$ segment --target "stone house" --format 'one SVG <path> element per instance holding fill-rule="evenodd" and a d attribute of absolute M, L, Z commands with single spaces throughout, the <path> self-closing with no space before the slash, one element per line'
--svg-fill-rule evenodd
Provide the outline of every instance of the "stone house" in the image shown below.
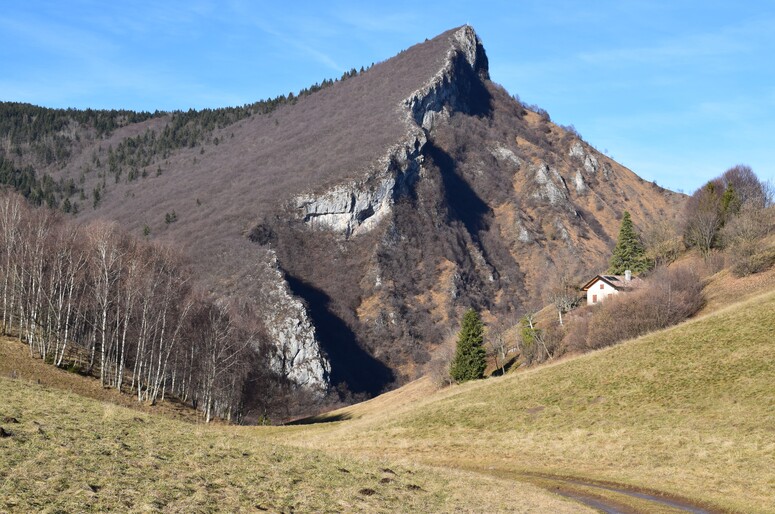
<path fill-rule="evenodd" d="M 582 291 L 586 292 L 587 300 L 587 305 L 593 305 L 601 302 L 621 292 L 626 292 L 641 287 L 645 281 L 637 277 L 633 277 L 631 271 L 627 270 L 624 275 L 598 275 L 588 282 L 582 287 Z"/>

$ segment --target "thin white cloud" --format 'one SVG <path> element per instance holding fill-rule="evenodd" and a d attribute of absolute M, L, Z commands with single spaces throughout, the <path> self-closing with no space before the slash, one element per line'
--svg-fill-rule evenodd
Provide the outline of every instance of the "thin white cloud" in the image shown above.
<path fill-rule="evenodd" d="M 413 26 L 418 20 L 417 15 L 415 11 L 400 10 L 400 12 L 376 12 L 359 7 L 355 9 L 345 10 L 340 11 L 335 14 L 336 19 L 343 24 L 360 31 L 370 33 L 393 33 L 410 34 L 415 31 Z"/>
<path fill-rule="evenodd" d="M 621 65 L 625 63 L 638 64 L 665 65 L 678 64 L 690 59 L 716 58 L 725 59 L 750 52 L 762 44 L 772 44 L 775 31 L 775 17 L 763 16 L 756 19 L 730 25 L 711 32 L 688 33 L 675 37 L 658 40 L 653 44 L 646 46 L 639 46 L 583 52 L 577 56 L 582 62 L 592 65 Z"/>
<path fill-rule="evenodd" d="M 689 36 L 675 40 L 663 42 L 654 46 L 625 48 L 579 53 L 578 59 L 587 64 L 598 66 L 613 64 L 617 65 L 628 64 L 657 64 L 672 65 L 677 61 L 692 58 L 726 56 L 744 52 L 748 47 L 746 42 L 719 35 L 700 35 L 696 36 Z"/>
<path fill-rule="evenodd" d="M 257 24 L 259 28 L 284 44 L 296 49 L 300 53 L 309 57 L 321 64 L 337 72 L 342 72 L 343 68 L 329 55 L 321 50 L 315 48 L 311 42 L 306 42 L 300 38 L 289 36 L 282 32 L 274 29 L 263 24 Z"/>
<path fill-rule="evenodd" d="M 6 39 L 12 34 L 18 47 L 35 47 L 49 53 L 73 57 L 82 60 L 88 59 L 92 56 L 109 52 L 115 49 L 116 45 L 106 38 L 97 35 L 91 32 L 75 28 L 71 26 L 47 21 L 40 19 L 33 20 L 11 19 L 0 17 L 0 29 L 6 32 Z"/>
<path fill-rule="evenodd" d="M 230 3 L 231 14 L 236 15 L 241 23 L 246 23 L 269 35 L 276 41 L 287 47 L 295 49 L 299 53 L 308 57 L 322 65 L 339 73 L 345 70 L 329 54 L 322 50 L 318 40 L 322 32 L 330 30 L 319 20 L 297 17 L 290 18 L 264 13 L 260 16 L 254 12 L 256 8 L 254 4 L 237 1 Z"/>

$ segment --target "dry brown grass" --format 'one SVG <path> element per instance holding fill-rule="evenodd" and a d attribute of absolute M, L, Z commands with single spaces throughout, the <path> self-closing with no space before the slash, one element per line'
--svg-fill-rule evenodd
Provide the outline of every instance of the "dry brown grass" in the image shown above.
<path fill-rule="evenodd" d="M 769 512 L 775 480 L 775 398 L 771 392 L 775 377 L 775 291 L 704 317 L 610 348 L 509 376 L 448 388 L 429 395 L 423 382 L 413 383 L 404 394 L 397 392 L 385 397 L 386 407 L 380 408 L 380 398 L 349 410 L 351 420 L 312 427 L 269 429 L 274 436 L 301 446 L 322 447 L 347 454 L 387 456 L 407 462 L 423 462 L 464 469 L 493 469 L 508 473 L 540 472 L 608 481 L 657 490 L 734 511 Z"/>
<path fill-rule="evenodd" d="M 334 456 L 317 451 L 287 447 L 267 440 L 263 433 L 253 428 L 193 425 L 113 405 L 17 379 L 0 377 L 0 424 L 9 436 L 0 438 L 0 512 L 245 512 L 249 511 L 296 512 L 579 512 L 578 506 L 526 484 L 518 488 L 519 501 L 514 501 L 514 482 L 460 470 L 434 469 L 417 464 L 399 463 L 380 458 Z"/>
<path fill-rule="evenodd" d="M 21 380 L 0 379 L 0 395 L 4 400 L 0 420 L 16 418 L 20 423 L 0 422 L 14 436 L 1 439 L 0 493 L 6 510 L 74 509 L 91 510 L 237 510 L 257 505 L 275 511 L 297 508 L 303 510 L 433 511 L 576 510 L 576 506 L 542 495 L 526 483 L 554 489 L 556 479 L 535 478 L 535 472 L 616 483 L 668 493 L 729 511 L 768 512 L 775 479 L 775 399 L 771 393 L 775 377 L 775 291 L 680 325 L 618 346 L 508 376 L 439 390 L 427 377 L 375 399 L 322 416 L 335 422 L 283 428 L 207 427 L 184 424 L 55 391 Z M 7 350 L 17 343 L 5 342 L 0 360 L 4 375 L 11 368 L 22 368 L 27 355 Z M 614 492 L 602 495 L 634 510 L 653 509 Z M 51 382 L 59 388 L 86 379 L 74 375 Z M 592 486 L 577 486 L 576 492 L 602 494 Z M 510 490 L 519 482 L 518 499 Z"/>
<path fill-rule="evenodd" d="M 39 384 L 43 386 L 72 393 L 77 395 L 143 412 L 157 414 L 172 418 L 190 422 L 202 421 L 201 413 L 181 403 L 170 400 L 161 401 L 154 405 L 138 402 L 135 395 L 127 393 L 119 393 L 115 388 L 104 388 L 96 378 L 73 373 L 56 367 L 30 355 L 28 346 L 15 339 L 0 336 L 0 377 L 10 377 Z"/>

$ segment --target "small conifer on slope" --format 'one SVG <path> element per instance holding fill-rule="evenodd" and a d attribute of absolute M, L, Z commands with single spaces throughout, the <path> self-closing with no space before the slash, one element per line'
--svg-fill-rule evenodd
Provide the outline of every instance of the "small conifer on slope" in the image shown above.
<path fill-rule="evenodd" d="M 483 335 L 484 331 L 483 324 L 479 315 L 474 309 L 470 309 L 465 314 L 462 321 L 457 343 L 456 352 L 450 367 L 450 375 L 453 380 L 459 383 L 483 377 L 486 366 L 486 355 L 483 343 L 484 339 Z"/>
<path fill-rule="evenodd" d="M 618 275 L 622 274 L 627 270 L 637 273 L 643 272 L 648 270 L 648 262 L 645 257 L 645 250 L 638 235 L 635 231 L 629 212 L 625 211 L 622 220 L 616 246 L 609 264 L 609 272 Z"/>

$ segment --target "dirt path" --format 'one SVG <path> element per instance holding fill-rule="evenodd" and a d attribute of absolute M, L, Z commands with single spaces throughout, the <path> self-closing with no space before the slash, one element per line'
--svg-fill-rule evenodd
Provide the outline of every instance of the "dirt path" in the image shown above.
<path fill-rule="evenodd" d="M 669 512 L 686 512 L 694 514 L 712 514 L 712 510 L 694 505 L 686 500 L 661 496 L 624 488 L 620 486 L 603 485 L 577 480 L 545 479 L 556 483 L 554 491 L 563 496 L 573 499 L 591 507 L 596 508 L 608 514 L 627 514 L 631 512 L 642 512 L 641 507 L 646 508 L 648 512 L 664 511 Z M 637 499 L 635 505 L 622 504 L 608 496 L 599 496 L 594 494 L 594 490 L 600 490 Z"/>
<path fill-rule="evenodd" d="M 546 474 L 521 473 L 502 471 L 487 470 L 487 474 L 494 474 L 502 478 L 508 476 L 517 481 L 528 482 L 567 498 L 608 514 L 670 513 L 713 514 L 721 511 L 706 506 L 702 506 L 687 499 L 665 494 L 655 491 L 640 489 L 619 484 L 596 482 L 575 478 L 563 477 Z"/>

